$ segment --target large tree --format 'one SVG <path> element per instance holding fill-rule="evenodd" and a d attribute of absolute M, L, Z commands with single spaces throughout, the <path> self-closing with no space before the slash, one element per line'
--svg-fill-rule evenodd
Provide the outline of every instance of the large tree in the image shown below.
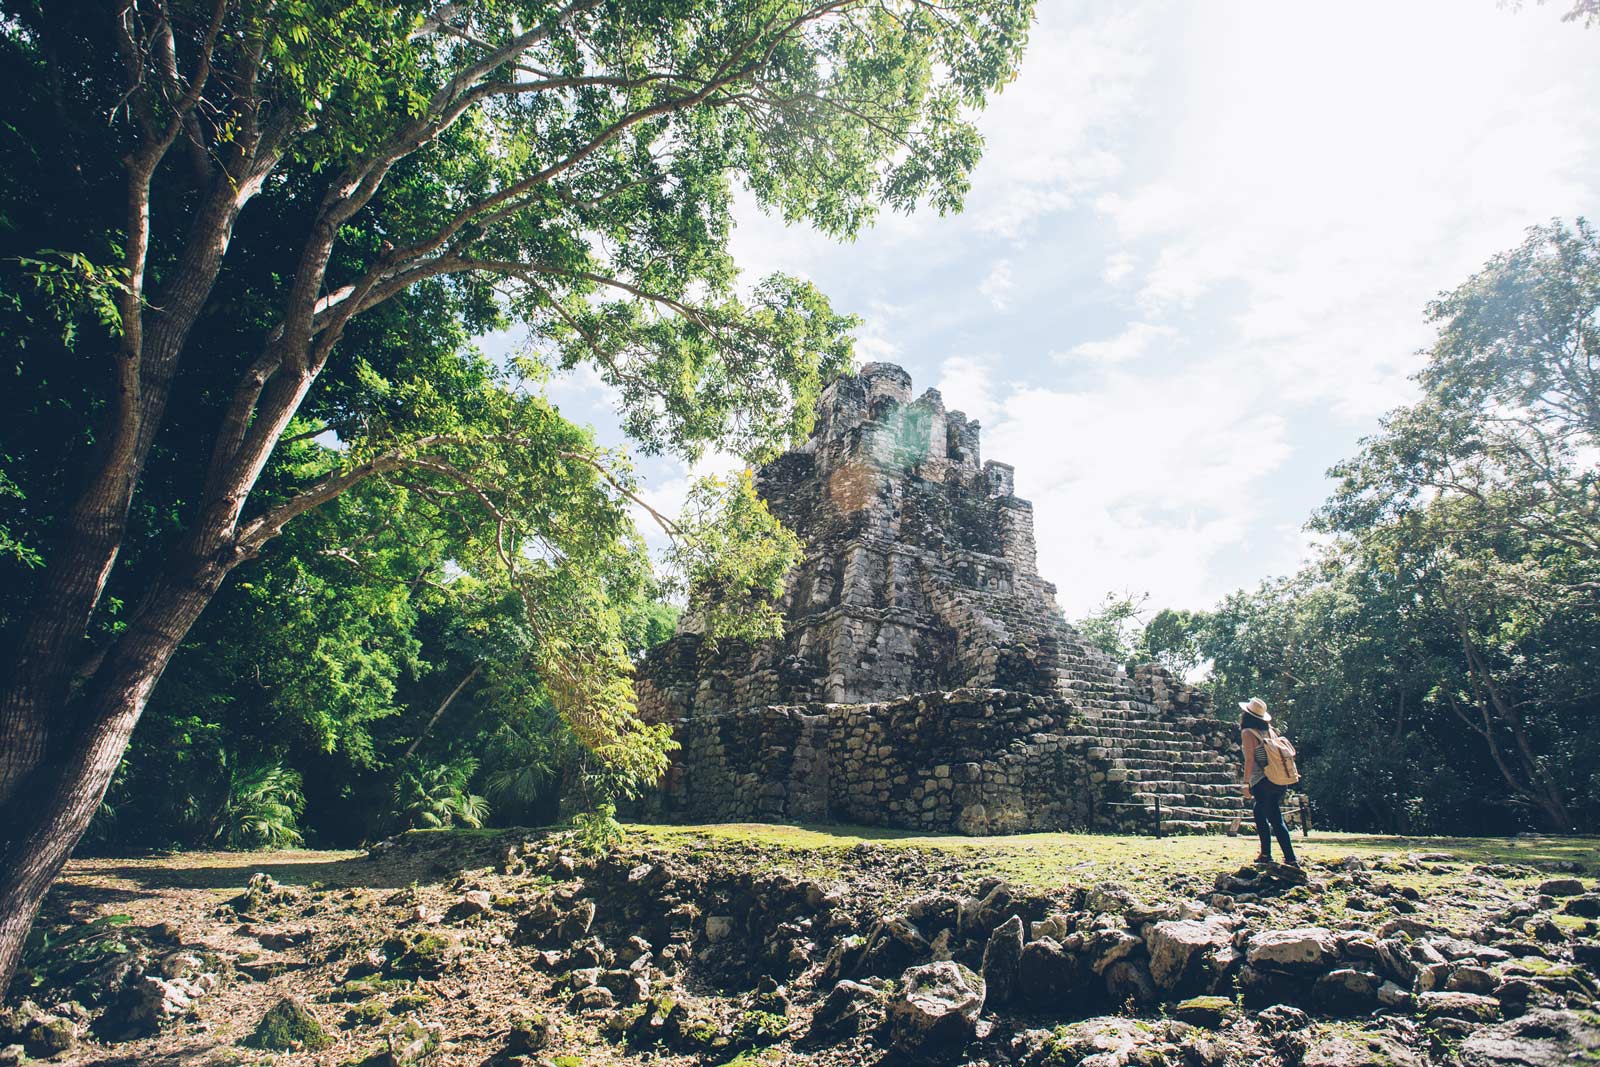
<path fill-rule="evenodd" d="M 1352 459 L 1333 468 L 1338 489 L 1313 522 L 1329 540 L 1320 560 L 1296 576 L 1232 595 L 1196 626 L 1198 649 L 1211 663 L 1220 706 L 1257 694 L 1285 712 L 1304 747 L 1309 789 L 1327 813 L 1353 828 L 1445 831 L 1535 824 L 1562 831 L 1591 827 L 1600 815 L 1600 736 L 1593 727 L 1600 700 L 1600 451 L 1600 235 L 1582 220 L 1544 225 L 1428 308 L 1439 333 L 1418 376 L 1419 399 L 1390 413 Z"/>
<path fill-rule="evenodd" d="M 1581 217 L 1571 227 L 1559 221 L 1532 230 L 1521 246 L 1493 258 L 1481 271 L 1429 307 L 1440 333 L 1419 376 L 1421 400 L 1392 413 L 1354 459 L 1334 469 L 1340 487 L 1318 519 L 1324 530 L 1348 538 L 1412 589 L 1411 611 L 1444 630 L 1450 651 L 1432 696 L 1481 742 L 1510 794 L 1537 810 L 1552 829 L 1571 830 L 1578 818 L 1570 808 L 1591 752 L 1572 733 L 1574 723 L 1590 722 L 1600 690 L 1595 672 L 1600 598 L 1600 348 L 1600 234 Z"/>
<path fill-rule="evenodd" d="M 84 330 L 107 330 L 99 373 L 65 377 L 98 416 L 91 430 L 44 446 L 64 456 L 60 492 L 34 485 L 27 514 L 0 539 L 0 551 L 43 564 L 12 612 L 0 715 L 0 985 L 8 982 L 37 904 L 86 827 L 168 660 L 232 570 L 266 550 L 290 524 L 374 484 L 435 511 L 457 565 L 482 572 L 497 563 L 538 638 L 540 678 L 579 737 L 613 759 L 631 758 L 627 662 L 608 592 L 635 487 L 627 468 L 500 367 L 498 381 L 462 381 L 459 369 L 412 376 L 399 394 L 354 369 L 329 396 L 318 387 L 366 323 L 417 292 L 443 304 L 456 322 L 490 326 L 509 313 L 531 331 L 534 361 L 561 370 L 588 363 L 615 392 L 625 427 L 645 449 L 693 455 L 710 442 L 755 458 L 805 429 L 817 388 L 848 359 L 848 326 L 807 283 L 779 276 L 742 290 L 726 250 L 733 187 L 741 182 L 765 208 L 849 237 L 883 206 L 957 208 L 980 146 L 968 113 L 1015 74 L 1031 12 L 1031 0 L 606 0 L 438 2 L 434 0 L 123 0 L 75 3 L 14 1 L 0 23 L 19 96 L 60 117 L 55 143 L 33 145 L 37 170 L 115 194 L 98 230 L 68 220 L 17 255 L 12 286 L 32 286 L 16 317 L 62 323 L 61 340 L 85 351 Z M 684 545 L 765 544 L 763 552 L 685 556 L 690 590 L 715 592 L 725 622 L 761 625 L 726 594 L 773 589 L 792 550 L 738 479 L 689 527 L 661 517 Z M 155 546 L 131 600 L 108 604 L 144 492 L 166 449 L 201 459 L 166 466 Z M 285 441 L 319 434 L 338 443 L 335 461 L 260 485 Z M 21 377 L 47 390 L 61 381 L 43 368 L 61 353 L 37 343 L 20 358 Z M 205 324 L 221 310 L 247 328 L 227 346 Z M 194 379 L 208 384 L 194 407 L 173 405 Z M 103 161 L 110 138 L 120 172 L 84 175 Z"/>

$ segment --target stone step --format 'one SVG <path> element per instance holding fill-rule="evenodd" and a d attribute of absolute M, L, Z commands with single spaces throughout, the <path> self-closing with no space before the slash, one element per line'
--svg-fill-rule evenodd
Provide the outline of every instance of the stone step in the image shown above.
<path fill-rule="evenodd" d="M 1156 768 L 1121 768 L 1128 771 L 1128 780 L 1135 782 L 1168 782 L 1199 786 L 1213 786 L 1219 788 L 1239 788 L 1239 778 L 1225 771 L 1178 771 Z"/>
<path fill-rule="evenodd" d="M 1196 731 L 1184 725 L 1153 720 L 1147 723 L 1134 723 L 1128 724 L 1118 723 L 1113 720 L 1088 720 L 1089 727 L 1107 736 L 1157 739 L 1170 738 L 1203 741 L 1208 735 Z"/>
<path fill-rule="evenodd" d="M 1170 774 L 1148 773 L 1136 775 L 1130 772 L 1126 780 L 1131 787 L 1146 787 L 1169 786 L 1208 795 L 1225 796 L 1231 793 L 1242 795 L 1240 784 L 1237 780 L 1207 782 L 1203 781 L 1190 781 Z"/>
<path fill-rule="evenodd" d="M 1241 796 L 1238 800 L 1236 806 L 1218 802 L 1224 798 L 1202 794 L 1196 794 L 1191 791 L 1174 787 L 1163 791 L 1158 784 L 1140 783 L 1140 787 L 1131 793 L 1130 799 L 1153 804 L 1158 796 L 1163 805 L 1169 807 L 1189 807 L 1226 810 L 1243 810 L 1244 804 Z"/>
<path fill-rule="evenodd" d="M 1104 747 L 1134 754 L 1143 753 L 1155 753 L 1162 756 L 1185 754 L 1209 754 L 1221 756 L 1212 749 L 1198 741 L 1178 738 L 1164 740 L 1152 738 L 1125 738 L 1103 737 Z"/>
<path fill-rule="evenodd" d="M 1114 750 L 1107 750 L 1107 758 L 1115 765 L 1130 769 L 1158 771 L 1174 771 L 1238 774 L 1238 765 L 1230 761 L 1207 757 L 1206 754 L 1186 753 L 1171 756 L 1142 754 L 1131 754 L 1124 750 L 1119 754 Z"/>

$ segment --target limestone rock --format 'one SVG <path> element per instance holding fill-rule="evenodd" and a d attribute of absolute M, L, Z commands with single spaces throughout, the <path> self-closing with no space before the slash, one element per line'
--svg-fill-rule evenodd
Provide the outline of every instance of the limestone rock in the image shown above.
<path fill-rule="evenodd" d="M 1247 943 L 1246 957 L 1251 966 L 1298 972 L 1313 971 L 1324 968 L 1337 957 L 1338 947 L 1331 931 L 1316 926 L 1294 929 L 1265 931 L 1252 936 Z"/>
<path fill-rule="evenodd" d="M 1417 972 L 1417 965 L 1412 959 L 1405 943 L 1395 938 L 1385 938 L 1376 943 L 1377 958 L 1381 971 L 1401 986 L 1409 988 L 1413 985 Z"/>
<path fill-rule="evenodd" d="M 577 991 L 570 1002 L 573 1010 L 581 1012 L 608 1010 L 615 1006 L 615 997 L 611 990 L 601 985 L 592 985 Z"/>
<path fill-rule="evenodd" d="M 1562 907 L 1562 913 L 1585 918 L 1600 918 L 1600 894 L 1594 893 L 1586 893 L 1580 896 L 1575 896 L 1566 900 Z"/>
<path fill-rule="evenodd" d="M 1113 964 L 1126 959 L 1137 950 L 1144 948 L 1144 941 L 1122 929 L 1101 929 L 1086 938 L 1084 946 L 1086 956 L 1092 960 L 1091 969 L 1096 975 L 1103 975 Z"/>
<path fill-rule="evenodd" d="M 468 890 L 463 893 L 461 898 L 453 910 L 458 914 L 464 916 L 471 916 L 484 914 L 492 910 L 492 895 L 486 890 Z"/>
<path fill-rule="evenodd" d="M 623 966 L 629 966 L 642 959 L 649 957 L 653 950 L 651 943 L 638 935 L 632 935 L 617 949 L 616 962 Z"/>
<path fill-rule="evenodd" d="M 1022 918 L 1014 914 L 1009 920 L 995 928 L 985 949 L 982 960 L 982 975 L 986 986 L 988 1003 L 1003 1004 L 1010 1001 L 1016 989 L 1024 946 Z"/>
<path fill-rule="evenodd" d="M 407 1016 L 389 1029 L 384 1035 L 386 1048 L 367 1063 L 372 1067 L 410 1067 L 426 1062 L 444 1039 L 442 1029 L 436 1026 L 424 1026 L 413 1017 Z"/>
<path fill-rule="evenodd" d="M 1455 969 L 1448 978 L 1444 988 L 1450 992 L 1464 992 L 1485 995 L 1492 994 L 1499 983 L 1498 976 L 1483 968 L 1472 966 L 1464 966 Z"/>
<path fill-rule="evenodd" d="M 506 1044 L 507 1055 L 526 1055 L 540 1051 L 548 1044 L 550 1033 L 550 1022 L 541 1014 L 514 1020 L 509 1031 Z"/>
<path fill-rule="evenodd" d="M 1190 987 L 1203 985 L 1210 971 L 1214 969 L 1214 952 L 1229 946 L 1232 933 L 1218 920 L 1178 920 L 1156 923 L 1146 929 L 1145 940 L 1149 952 L 1151 977 L 1162 991 L 1170 994 Z"/>
<path fill-rule="evenodd" d="M 887 1006 L 891 1043 L 895 1049 L 910 1056 L 928 1058 L 956 1055 L 973 1036 L 985 998 L 983 979 L 954 961 L 940 961 L 910 968 L 902 974 L 898 990 Z"/>
<path fill-rule="evenodd" d="M 1381 981 L 1375 974 L 1350 968 L 1341 968 L 1329 972 L 1317 980 L 1313 989 L 1313 997 L 1320 1006 L 1334 1014 L 1355 1014 L 1369 1010 L 1377 999 L 1377 994 Z"/>
<path fill-rule="evenodd" d="M 1026 1001 L 1041 1007 L 1058 1008 L 1079 992 L 1085 981 L 1084 969 L 1080 962 L 1052 938 L 1042 938 L 1024 945 L 1019 967 L 1020 993 Z"/>
<path fill-rule="evenodd" d="M 1380 985 L 1376 994 L 1378 1002 L 1385 1007 L 1403 1011 L 1410 1011 L 1414 1005 L 1414 998 L 1412 993 L 1391 981 L 1385 980 Z"/>
<path fill-rule="evenodd" d="M 1074 1064 L 1083 1067 L 1108 1067 L 1185 1062 L 1216 1064 L 1222 1057 L 1215 1055 L 1223 1050 L 1189 1042 L 1188 1025 L 1161 1021 L 1153 1022 L 1116 1016 L 1102 1016 L 1070 1024 L 1042 1034 L 1037 1048 L 1026 1062 L 1048 1067 L 1059 1064 Z M 1191 1061 L 1191 1051 L 1197 1054 Z M 1209 1050 L 1211 1057 L 1203 1055 Z"/>
<path fill-rule="evenodd" d="M 1120 959 L 1106 968 L 1103 976 L 1108 997 L 1114 1004 L 1129 1005 L 1137 1009 L 1154 1004 L 1159 996 L 1145 960 Z"/>
<path fill-rule="evenodd" d="M 1194 1025 L 1213 1029 L 1220 1027 L 1227 1017 L 1234 1009 L 1233 1001 L 1228 997 L 1212 995 L 1203 995 L 1190 998 L 1180 1002 L 1173 1009 L 1174 1016 L 1180 1020 Z"/>
<path fill-rule="evenodd" d="M 1563 1067 L 1600 1058 L 1600 1029 L 1573 1012 L 1536 1010 L 1518 1018 L 1471 1033 L 1460 1046 L 1459 1057 L 1462 1067 Z"/>
<path fill-rule="evenodd" d="M 82 1031 L 79 1019 L 87 1018 L 77 1004 L 58 1006 L 49 1013 L 30 1000 L 24 1000 L 14 1009 L 0 1013 L 0 1046 L 15 1047 L 34 1057 L 49 1057 L 68 1051 L 76 1045 Z M 77 1019 L 62 1014 L 64 1007 L 76 1010 Z"/>
<path fill-rule="evenodd" d="M 298 999 L 285 996 L 263 1016 L 247 1042 L 252 1047 L 273 1051 L 321 1051 L 335 1043 L 310 1008 Z"/>
<path fill-rule="evenodd" d="M 1393 1035 L 1382 1032 L 1363 1032 L 1328 1036 L 1310 1044 L 1301 1061 L 1302 1067 L 1426 1067 L 1426 1060 Z"/>
<path fill-rule="evenodd" d="M 1303 1031 L 1310 1026 L 1310 1020 L 1305 1012 L 1291 1006 L 1278 1004 L 1267 1008 L 1257 1013 L 1256 1019 L 1259 1026 L 1269 1034 L 1277 1034 Z"/>
<path fill-rule="evenodd" d="M 871 1012 L 881 1004 L 882 995 L 875 987 L 849 980 L 842 980 L 836 984 L 813 1015 L 812 1032 L 824 1037 L 857 1032 L 869 1025 Z"/>
<path fill-rule="evenodd" d="M 878 922 L 869 934 L 861 965 L 863 973 L 888 977 L 897 974 L 913 964 L 927 960 L 931 955 L 931 946 L 917 926 L 905 915 L 892 915 Z"/>
<path fill-rule="evenodd" d="M 1500 1019 L 1501 1011 L 1499 1001 L 1492 997 L 1460 992 L 1424 992 L 1418 995 L 1418 1008 L 1424 1017 L 1430 1019 L 1444 1018 L 1480 1022 L 1492 1022 Z"/>
<path fill-rule="evenodd" d="M 127 1028 L 136 1033 L 153 1033 L 187 1014 L 203 991 L 186 978 L 168 980 L 147 975 L 130 984 L 127 990 L 123 1020 Z"/>
<path fill-rule="evenodd" d="M 568 941 L 574 941 L 588 934 L 596 914 L 596 904 L 591 900 L 584 900 L 574 907 L 562 918 L 558 927 L 558 937 Z"/>

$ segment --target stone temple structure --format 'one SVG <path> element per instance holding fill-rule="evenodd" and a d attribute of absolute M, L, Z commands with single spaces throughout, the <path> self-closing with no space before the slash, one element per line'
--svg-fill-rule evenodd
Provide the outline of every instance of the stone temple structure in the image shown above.
<path fill-rule="evenodd" d="M 1014 495 L 1012 466 L 980 459 L 979 427 L 929 389 L 913 401 L 910 376 L 899 366 L 874 362 L 832 384 L 821 397 L 813 437 L 757 472 L 757 487 L 776 515 L 801 538 L 805 553 L 783 596 L 784 637 L 757 645 L 708 641 L 687 625 L 642 663 L 637 684 L 641 714 L 650 722 L 671 722 L 682 748 L 648 811 L 656 817 L 686 820 L 840 822 L 976 834 L 1062 829 L 1124 829 L 1152 827 L 1158 802 L 1166 829 L 1218 829 L 1240 818 L 1237 747 L 1231 729 L 1213 717 L 1207 697 L 1154 666 L 1127 673 L 1065 623 L 1049 583 L 1038 574 L 1032 506 Z"/>

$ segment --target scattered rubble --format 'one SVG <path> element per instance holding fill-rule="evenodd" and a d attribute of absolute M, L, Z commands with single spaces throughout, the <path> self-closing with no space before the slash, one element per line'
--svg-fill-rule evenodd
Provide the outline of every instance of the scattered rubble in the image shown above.
<path fill-rule="evenodd" d="M 1185 872 L 1166 885 L 1095 881 L 1041 891 L 917 848 L 855 845 L 810 871 L 780 851 L 733 842 L 627 848 L 601 859 L 577 854 L 564 834 L 476 840 L 465 852 L 445 835 L 412 835 L 351 866 L 350 889 L 313 889 L 259 876 L 221 908 L 202 901 L 173 923 L 57 910 L 25 966 L 19 999 L 0 1015 L 0 1060 L 57 1056 L 85 1064 L 230 1043 L 280 1052 L 284 1063 L 568 1066 L 649 1056 L 665 1067 L 717 1067 L 774 1045 L 789 1049 L 794 1063 L 846 1067 L 876 1063 L 890 1049 L 900 1062 L 957 1062 L 1012 1067 L 1151 1063 L 1435 1067 L 1458 1055 L 1460 1067 L 1556 1062 L 1595 1048 L 1600 945 L 1593 922 L 1560 910 L 1596 889 L 1579 877 L 1577 893 L 1524 867 L 1495 873 L 1454 864 L 1460 884 L 1419 903 L 1389 879 L 1452 861 L 1380 856 L 1359 862 L 1309 862 L 1306 872 Z M 1337 910 L 1328 901 L 1355 892 L 1372 899 L 1374 910 Z M 431 882 L 379 872 L 449 868 Z"/>

